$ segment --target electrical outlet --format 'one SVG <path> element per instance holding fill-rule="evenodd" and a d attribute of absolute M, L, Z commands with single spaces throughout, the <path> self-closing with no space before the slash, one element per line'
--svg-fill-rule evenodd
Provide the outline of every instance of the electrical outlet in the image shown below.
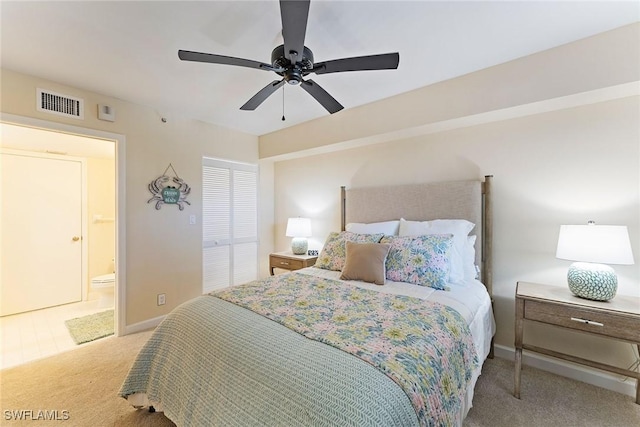
<path fill-rule="evenodd" d="M 164 293 L 162 294 L 158 294 L 157 297 L 157 305 L 160 306 L 165 304 L 166 302 L 166 297 Z"/>

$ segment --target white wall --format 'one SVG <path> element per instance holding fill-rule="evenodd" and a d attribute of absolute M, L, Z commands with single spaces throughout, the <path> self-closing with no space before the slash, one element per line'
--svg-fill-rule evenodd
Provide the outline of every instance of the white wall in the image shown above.
<path fill-rule="evenodd" d="M 339 186 L 350 187 L 479 178 L 494 174 L 494 290 L 498 345 L 514 348 L 514 294 L 517 281 L 533 281 L 565 286 L 568 262 L 554 258 L 560 224 L 582 224 L 591 219 L 601 224 L 628 225 L 636 262 L 634 266 L 617 266 L 620 293 L 640 295 L 640 24 L 636 23 L 493 67 L 260 137 L 260 156 L 275 161 L 275 250 L 285 250 L 290 243 L 283 233 L 288 216 L 301 215 L 311 216 L 314 235 L 309 246 L 319 248 L 329 232 L 339 229 Z M 621 366 L 630 366 L 634 356 L 630 345 L 548 328 L 526 326 L 525 337 L 530 343 Z"/>
<path fill-rule="evenodd" d="M 88 270 L 86 274 L 88 299 L 94 299 L 98 297 L 97 292 L 92 292 L 90 281 L 93 277 L 113 272 L 114 266 L 112 260 L 115 256 L 115 221 L 109 221 L 114 219 L 116 214 L 115 203 L 115 162 L 113 158 L 87 158 L 87 214 L 88 222 L 87 226 L 88 232 Z M 94 220 L 94 215 L 101 215 L 104 220 L 99 222 Z"/>
<path fill-rule="evenodd" d="M 320 247 L 329 232 L 339 230 L 340 186 L 354 187 L 480 178 L 488 174 L 494 175 L 494 284 L 495 310 L 498 327 L 496 343 L 512 347 L 514 340 L 514 293 L 517 280 L 566 285 L 565 273 L 570 263 L 554 258 L 560 224 L 582 224 L 591 219 L 601 224 L 628 225 L 636 261 L 634 266 L 615 266 L 619 276 L 619 293 L 640 295 L 640 158 L 639 97 L 623 99 L 444 132 L 298 159 L 275 162 L 276 210 L 276 250 L 286 250 L 291 242 L 283 235 L 288 216 L 304 215 L 312 218 L 313 237 L 309 246 Z M 590 337 L 546 329 L 527 328 L 529 342 L 625 366 L 631 363 L 632 350 L 629 345 L 610 342 L 605 345 Z"/>
<path fill-rule="evenodd" d="M 165 112 L 13 71 L 1 69 L 1 109 L 2 113 L 121 135 L 125 136 L 125 189 L 117 195 L 126 203 L 126 214 L 118 219 L 126 225 L 126 250 L 125 269 L 119 269 L 118 273 L 126 282 L 126 301 L 125 326 L 137 325 L 164 315 L 179 304 L 200 294 L 202 289 L 202 256 L 201 205 L 202 157 L 205 156 L 249 163 L 258 163 L 258 137 L 183 117 L 174 112 Z M 190 205 L 180 212 L 176 205 L 165 205 L 159 211 L 146 202 L 151 196 L 147 187 L 150 182 L 163 174 L 170 162 L 178 174 L 191 186 Z M 36 88 L 42 88 L 63 94 L 84 99 L 86 107 L 84 120 L 63 117 L 36 111 Z M 116 122 L 97 120 L 97 104 L 108 104 L 116 110 Z M 272 197 L 272 187 L 268 182 L 260 185 L 263 190 L 262 199 L 268 202 Z M 157 293 L 166 293 L 166 305 L 156 306 Z M 272 244 L 270 236 L 262 236 L 267 249 L 260 252 L 268 251 Z M 197 224 L 189 225 L 190 214 L 196 215 Z"/>

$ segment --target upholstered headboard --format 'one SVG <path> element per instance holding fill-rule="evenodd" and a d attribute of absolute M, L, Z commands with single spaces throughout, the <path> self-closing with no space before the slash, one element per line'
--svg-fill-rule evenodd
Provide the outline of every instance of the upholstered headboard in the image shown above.
<path fill-rule="evenodd" d="M 476 234 L 476 263 L 481 269 L 481 279 L 492 296 L 492 215 L 491 186 L 492 176 L 485 176 L 484 181 L 472 180 L 376 187 L 350 188 L 342 187 L 342 204 L 341 228 L 343 231 L 348 223 L 367 223 L 394 220 L 401 218 L 409 220 L 457 219 L 465 219 L 477 225 L 470 234 Z"/>

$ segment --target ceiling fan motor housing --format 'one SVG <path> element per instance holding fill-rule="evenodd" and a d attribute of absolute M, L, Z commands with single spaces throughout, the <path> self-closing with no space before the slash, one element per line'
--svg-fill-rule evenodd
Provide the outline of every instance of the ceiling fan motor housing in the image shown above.
<path fill-rule="evenodd" d="M 293 64 L 285 55 L 284 45 L 279 45 L 273 50 L 271 55 L 272 65 L 276 68 L 285 69 L 277 74 L 283 76 L 286 82 L 292 85 L 296 85 L 302 83 L 302 77 L 310 72 L 313 68 L 313 54 L 311 50 L 305 46 L 303 49 L 303 56 Z"/>

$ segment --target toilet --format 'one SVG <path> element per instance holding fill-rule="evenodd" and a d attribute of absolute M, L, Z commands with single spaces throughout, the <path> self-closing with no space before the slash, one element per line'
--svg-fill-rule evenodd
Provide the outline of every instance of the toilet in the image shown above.
<path fill-rule="evenodd" d="M 100 297 L 97 305 L 101 308 L 109 308 L 114 306 L 114 295 L 115 273 L 111 273 L 91 278 L 91 289 L 99 293 Z"/>

